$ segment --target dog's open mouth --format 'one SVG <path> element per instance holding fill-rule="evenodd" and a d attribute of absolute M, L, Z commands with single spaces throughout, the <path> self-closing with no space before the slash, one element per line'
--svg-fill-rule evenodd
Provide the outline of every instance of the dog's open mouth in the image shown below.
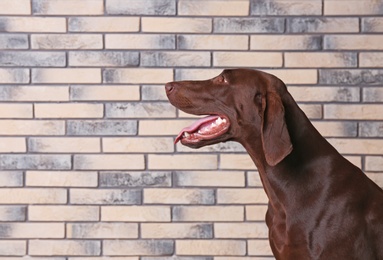
<path fill-rule="evenodd" d="M 197 143 L 204 140 L 211 140 L 216 138 L 227 132 L 229 128 L 230 122 L 226 117 L 216 115 L 212 115 L 203 118 L 197 121 L 191 125 L 187 127 L 183 128 L 176 138 L 175 143 L 181 141 L 182 144 L 190 144 Z"/>

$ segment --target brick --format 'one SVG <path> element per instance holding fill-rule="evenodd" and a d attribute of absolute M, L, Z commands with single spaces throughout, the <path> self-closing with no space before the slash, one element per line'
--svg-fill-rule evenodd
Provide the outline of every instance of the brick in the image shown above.
<path fill-rule="evenodd" d="M 222 189 L 218 189 L 217 192 L 217 203 L 220 204 L 246 204 L 263 203 L 267 203 L 268 201 L 266 194 L 263 189 L 258 188 L 254 188 L 250 189 L 251 188 L 241 189 L 234 189 L 224 188 Z"/>
<path fill-rule="evenodd" d="M 30 79 L 30 74 L 28 69 L 10 68 L 0 68 L 0 84 L 12 84 L 25 83 L 29 83 Z"/>
<path fill-rule="evenodd" d="M 19 138 L 7 137 L 5 138 L 0 138 L 0 152 L 3 153 L 15 153 L 26 152 L 26 140 L 23 138 Z"/>
<path fill-rule="evenodd" d="M 126 187 L 170 187 L 172 184 L 172 177 L 171 172 L 156 172 L 150 171 L 152 172 L 100 172 L 100 179 L 99 183 L 100 187 L 117 187 L 121 188 Z"/>
<path fill-rule="evenodd" d="M 175 117 L 176 111 L 175 107 L 168 103 L 152 103 L 134 102 L 129 103 L 114 103 L 106 104 L 106 116 L 109 118 L 160 118 Z"/>
<path fill-rule="evenodd" d="M 383 40 L 383 35 L 325 35 L 324 38 L 324 49 L 327 50 L 382 50 L 383 48 L 381 44 Z"/>
<path fill-rule="evenodd" d="M 214 52 L 213 55 L 213 63 L 215 67 L 227 67 L 231 66 L 242 67 L 282 67 L 283 60 L 282 59 L 282 54 L 280 53 L 269 52 L 265 53 L 257 52 Z"/>
<path fill-rule="evenodd" d="M 221 153 L 240 152 L 244 152 L 246 151 L 242 145 L 240 143 L 232 141 L 227 141 L 229 142 L 215 144 L 213 145 L 206 146 L 198 149 L 193 149 L 185 146 L 179 143 L 176 144 L 176 151 L 178 152 L 199 153 L 212 153 L 217 152 Z"/>
<path fill-rule="evenodd" d="M 108 255 L 113 255 L 120 256 L 118 255 L 131 256 L 139 255 L 156 256 L 161 256 L 163 255 L 168 256 L 173 255 L 174 251 L 174 241 L 168 240 L 105 240 L 103 243 L 103 254 Z"/>
<path fill-rule="evenodd" d="M 359 32 L 359 22 L 358 18 L 342 18 L 322 17 L 318 18 L 312 17 L 300 17 L 298 18 L 293 18 L 287 19 L 287 31 L 294 33 L 355 33 Z M 297 37 L 296 35 L 292 37 Z"/>
<path fill-rule="evenodd" d="M 317 70 L 313 69 L 276 69 L 274 70 L 264 70 L 265 72 L 270 73 L 276 76 L 282 80 L 285 84 L 317 84 L 318 80 Z"/>
<path fill-rule="evenodd" d="M 166 93 L 164 90 L 164 86 L 162 85 L 145 85 L 141 87 L 141 90 L 142 100 L 148 101 L 146 100 L 153 101 L 164 101 L 168 100 L 166 94 Z"/>
<path fill-rule="evenodd" d="M 129 153 L 133 152 L 136 153 L 163 153 L 174 152 L 173 138 L 162 138 L 158 137 L 152 138 L 139 138 L 135 137 L 133 138 L 103 138 L 102 142 L 103 152 L 108 153 Z"/>
<path fill-rule="evenodd" d="M 158 239 L 181 238 L 213 238 L 213 228 L 211 224 L 207 224 L 183 223 L 182 224 L 176 223 L 143 223 L 141 226 L 141 234 L 142 238 Z"/>
<path fill-rule="evenodd" d="M 215 238 L 246 238 L 244 239 L 253 238 L 268 238 L 268 234 L 269 232 L 265 222 L 258 223 L 214 223 L 214 232 Z"/>
<path fill-rule="evenodd" d="M 154 84 L 158 83 L 163 84 L 164 82 L 168 82 L 173 80 L 173 73 L 172 69 L 168 69 L 142 68 L 135 68 L 131 69 L 105 69 L 103 75 L 104 83 L 114 83 L 145 84 Z"/>
<path fill-rule="evenodd" d="M 176 69 L 175 72 L 175 79 L 176 81 L 187 80 L 204 80 L 215 77 L 221 73 L 223 69 Z"/>
<path fill-rule="evenodd" d="M 34 121 L 30 120 L 0 120 L 0 134 L 3 135 L 63 135 L 65 132 L 65 121 L 43 120 Z"/>
<path fill-rule="evenodd" d="M 193 172 L 177 171 L 175 177 L 175 185 L 182 187 L 194 186 L 203 187 L 245 187 L 245 176 L 244 172 L 240 171 L 221 171 L 223 172 L 215 171 L 191 171 Z"/>
<path fill-rule="evenodd" d="M 284 22 L 284 18 L 216 18 L 214 21 L 214 32 L 219 33 L 283 33 L 285 28 Z"/>
<path fill-rule="evenodd" d="M 26 254 L 27 250 L 27 246 L 26 241 L 6 240 L 2 240 L 4 241 L 0 241 L 0 255 L 5 256 L 23 256 Z"/>
<path fill-rule="evenodd" d="M 177 221 L 188 222 L 224 222 L 228 221 L 232 222 L 243 221 L 244 219 L 244 207 L 240 206 L 173 206 L 173 212 L 172 216 L 174 221 L 179 222 Z"/>
<path fill-rule="evenodd" d="M 103 239 L 110 238 L 108 239 L 114 238 L 118 239 L 129 238 L 138 238 L 138 224 L 132 223 L 74 223 L 67 225 L 67 234 L 68 238 L 83 239 L 94 239 L 103 238 Z"/>
<path fill-rule="evenodd" d="M 74 160 L 74 168 L 82 170 L 130 170 L 128 169 L 142 170 L 145 168 L 144 155 L 75 155 Z"/>
<path fill-rule="evenodd" d="M 381 65 L 383 61 L 383 53 L 377 52 L 364 52 L 359 54 L 359 66 L 362 67 L 372 67 L 377 68 L 381 67 Z"/>
<path fill-rule="evenodd" d="M 366 18 L 362 18 L 362 32 L 383 32 L 383 19 L 380 17 L 375 17 L 371 18 L 367 17 Z"/>
<path fill-rule="evenodd" d="M 164 170 L 168 169 L 175 170 L 184 170 L 191 169 L 195 170 L 212 169 L 217 169 L 218 159 L 216 155 L 155 155 L 150 154 L 148 157 L 148 165 L 149 169 L 154 170 Z"/>
<path fill-rule="evenodd" d="M 330 52 L 328 53 L 322 52 L 318 53 L 300 52 L 296 52 L 292 53 L 285 53 L 284 56 L 285 67 L 306 68 L 316 68 L 321 67 L 332 68 L 341 67 L 339 68 L 350 67 L 357 67 L 357 57 L 356 53 L 347 53 L 349 52 L 335 53 Z"/>
<path fill-rule="evenodd" d="M 17 1 L 11 0 L 4 0 L 0 2 L 0 14 L 3 15 L 27 15 L 31 14 L 30 0 L 21 0 Z"/>
<path fill-rule="evenodd" d="M 365 169 L 366 171 L 379 172 L 383 171 L 383 157 L 381 156 L 366 156 L 365 161 Z"/>
<path fill-rule="evenodd" d="M 338 139 L 332 138 L 327 140 L 342 154 L 381 154 L 382 150 L 383 140 L 375 139 Z"/>
<path fill-rule="evenodd" d="M 177 135 L 180 130 L 187 125 L 193 124 L 193 120 L 165 120 L 161 119 L 159 120 L 148 120 L 140 121 L 139 130 L 139 136 L 154 135 L 158 136 L 171 135 Z"/>
<path fill-rule="evenodd" d="M 52 169 L 63 170 L 71 168 L 71 159 L 69 155 L 44 155 L 22 154 L 9 154 L 7 155 L 0 155 L 0 168 L 3 169 L 15 170 L 22 169 Z"/>
<path fill-rule="evenodd" d="M 249 187 L 263 187 L 263 184 L 261 180 L 259 172 L 255 171 L 248 171 L 247 174 L 247 183 Z"/>
<path fill-rule="evenodd" d="M 150 17 L 143 17 L 141 21 L 142 31 L 145 32 L 149 32 L 180 33 L 208 33 L 212 32 L 212 19 L 204 18 L 186 18 Z"/>
<path fill-rule="evenodd" d="M 50 187 L 48 186 L 57 187 L 96 187 L 98 184 L 98 177 L 97 172 L 85 171 L 87 172 L 81 171 L 26 171 L 26 186 L 37 186 Z"/>
<path fill-rule="evenodd" d="M 378 69 L 374 70 L 357 69 L 355 70 L 340 70 L 342 69 L 336 70 L 324 69 L 319 71 L 319 83 L 323 84 L 340 85 L 378 85 L 382 84 L 383 80 L 383 70 Z"/>
<path fill-rule="evenodd" d="M 357 167 L 361 169 L 362 167 L 362 160 L 361 156 L 344 156 L 346 160 L 347 160 L 353 164 Z"/>
<path fill-rule="evenodd" d="M 357 123 L 353 122 L 323 122 L 319 121 L 317 122 L 313 122 L 314 127 L 324 136 L 327 137 L 356 137 L 358 132 Z"/>
<path fill-rule="evenodd" d="M 0 187 L 18 187 L 23 186 L 23 172 L 21 171 L 0 171 Z"/>
<path fill-rule="evenodd" d="M 102 52 L 98 51 L 78 51 L 74 52 L 69 52 L 69 66 L 88 67 L 120 67 L 139 66 L 139 52 L 121 52 L 113 51 L 115 52 L 107 51 Z"/>
<path fill-rule="evenodd" d="M 9 32 L 31 32 L 42 33 L 46 32 L 59 33 L 66 33 L 66 22 L 65 18 L 58 18 L 36 17 L 0 17 L 0 25 L 2 29 L 4 26 L 4 31 Z"/>
<path fill-rule="evenodd" d="M 0 34 L 0 48 L 3 49 L 26 49 L 29 47 L 28 36 L 24 34 L 12 34 L 8 33 L 6 34 Z M 1 25 L 1 21 L 0 23 Z"/>
<path fill-rule="evenodd" d="M 359 135 L 362 137 L 383 137 L 383 122 L 360 122 L 359 125 Z"/>
<path fill-rule="evenodd" d="M 253 50 L 320 50 L 322 46 L 322 40 L 321 36 L 305 35 L 251 35 L 250 40 L 250 49 Z"/>
<path fill-rule="evenodd" d="M 248 36 L 236 35 L 179 35 L 177 38 L 178 49 L 195 50 L 248 50 Z"/>
<path fill-rule="evenodd" d="M 32 49 L 66 49 L 70 50 L 77 49 L 103 49 L 102 34 L 35 34 L 31 36 L 31 43 Z"/>
<path fill-rule="evenodd" d="M 105 190 L 89 189 L 70 189 L 70 202 L 73 204 L 85 204 L 90 205 L 99 204 L 106 205 L 104 204 L 120 205 L 124 205 L 141 204 L 142 199 L 141 190 L 125 189 L 120 189 L 116 190 L 110 189 Z"/>
<path fill-rule="evenodd" d="M 368 88 L 363 88 L 363 101 L 368 102 L 376 102 L 378 103 L 382 101 L 383 97 L 383 91 L 381 88 L 377 87 L 370 87 Z"/>
<path fill-rule="evenodd" d="M 4 188 L 0 190 L 0 203 L 3 204 L 44 204 L 51 203 L 62 204 L 67 202 L 67 193 L 65 189 L 41 189 L 21 188 L 17 189 L 13 188 L 14 189 L 8 188 Z"/>
<path fill-rule="evenodd" d="M 55 205 L 53 206 L 29 206 L 28 214 L 30 221 L 77 221 L 75 222 L 84 221 L 99 221 L 99 208 L 96 206 L 59 206 Z"/>
<path fill-rule="evenodd" d="M 22 206 L 0 206 L 0 221 L 25 221 L 26 219 L 26 207 Z"/>
<path fill-rule="evenodd" d="M 299 106 L 303 111 L 309 119 L 321 119 L 323 118 L 322 107 L 321 105 L 316 105 L 302 104 L 298 104 Z"/>
<path fill-rule="evenodd" d="M 246 220 L 249 221 L 264 221 L 267 210 L 267 206 L 265 205 L 248 205 L 250 206 L 246 206 Z"/>
<path fill-rule="evenodd" d="M 322 15 L 322 2 L 319 0 L 308 1 L 296 0 L 252 0 L 250 7 L 251 7 L 250 14 L 258 16 L 261 15 L 271 16 L 278 15 L 284 16 L 285 15 Z"/>
<path fill-rule="evenodd" d="M 125 120 L 87 120 L 75 121 L 69 120 L 67 123 L 67 135 L 83 135 L 87 136 L 92 135 L 101 135 L 106 136 L 113 135 L 135 135 L 137 132 L 137 121 Z"/>
<path fill-rule="evenodd" d="M 246 242 L 239 240 L 177 240 L 176 243 L 176 255 L 205 255 L 226 256 L 244 256 L 246 253 Z"/>
<path fill-rule="evenodd" d="M 68 20 L 68 31 L 73 32 L 139 32 L 139 26 L 140 22 L 139 17 L 70 17 Z"/>
<path fill-rule="evenodd" d="M 70 87 L 70 99 L 73 100 L 101 101 L 116 101 L 120 100 L 129 101 L 129 100 L 136 101 L 140 99 L 140 93 L 139 86 L 132 86 L 128 85 L 124 86 L 120 86 L 106 85 L 100 86 L 94 85 L 96 86 L 80 85 L 75 85 Z"/>
<path fill-rule="evenodd" d="M 174 35 L 150 34 L 106 34 L 105 37 L 105 48 L 110 49 L 133 49 L 131 50 L 140 49 L 175 49 L 176 43 Z"/>
<path fill-rule="evenodd" d="M 141 52 L 141 66 L 152 67 L 175 67 L 173 66 L 180 67 L 207 67 L 211 66 L 210 62 L 211 58 L 210 52 L 191 52 L 193 53 L 187 52 L 178 51 L 176 52 Z"/>
<path fill-rule="evenodd" d="M 42 15 L 100 15 L 104 14 L 103 0 L 84 0 L 80 1 L 72 0 L 32 0 L 32 10 L 33 14 Z"/>
<path fill-rule="evenodd" d="M 245 0 L 235 1 L 219 1 L 221 0 L 206 1 L 202 2 L 197 0 L 182 0 L 178 2 L 178 14 L 186 16 L 247 16 L 249 12 L 249 2 Z"/>
<path fill-rule="evenodd" d="M 35 117 L 38 118 L 102 118 L 104 112 L 103 105 L 101 104 L 76 103 L 57 104 L 48 103 L 50 104 L 34 104 L 35 110 Z"/>
<path fill-rule="evenodd" d="M 358 0 L 354 0 L 348 1 L 348 5 L 344 5 L 344 0 L 334 0 L 330 1 L 324 1 L 324 15 L 368 15 L 381 14 L 382 9 L 378 1 L 368 0 L 362 2 Z"/>
<path fill-rule="evenodd" d="M 171 218 L 170 207 L 164 206 L 105 206 L 101 208 L 101 221 L 113 221 L 134 222 L 169 222 Z"/>
<path fill-rule="evenodd" d="M 158 16 L 165 15 L 176 15 L 176 4 L 174 0 L 160 0 L 162 1 L 151 0 L 143 2 L 139 0 L 131 0 L 127 2 L 123 0 L 106 0 L 106 12 L 109 14 L 114 14 L 137 15 L 154 15 Z"/>
<path fill-rule="evenodd" d="M 145 189 L 143 194 L 144 200 L 144 204 L 215 204 L 215 197 L 214 190 L 208 189 L 184 189 L 186 188 L 178 189 L 173 188 L 171 189 L 166 189 L 162 188 L 156 189 Z"/>
<path fill-rule="evenodd" d="M 327 119 L 337 119 L 341 118 L 343 120 L 351 119 L 354 120 L 383 120 L 383 114 L 382 116 L 383 109 L 381 105 L 367 104 L 353 104 L 355 105 L 349 104 L 330 104 L 324 106 L 324 117 Z"/>
<path fill-rule="evenodd" d="M 70 256 L 95 256 L 100 255 L 101 251 L 101 241 L 73 240 L 74 241 L 66 240 L 30 240 L 28 249 L 30 255 L 43 256 L 63 256 L 61 255 Z"/>
<path fill-rule="evenodd" d="M 64 238 L 65 232 L 65 227 L 64 223 L 42 223 L 44 224 L 38 223 L 10 223 L 8 224 L 0 224 L 0 233 L 2 238 Z"/>
<path fill-rule="evenodd" d="M 248 255 L 253 256 L 253 255 L 264 256 L 271 256 L 273 255 L 271 250 L 270 245 L 268 240 L 262 240 L 258 239 L 260 240 L 248 240 L 247 244 L 248 250 Z"/>
<path fill-rule="evenodd" d="M 63 69 L 49 68 L 42 69 L 32 69 L 32 83 L 43 83 L 64 84 L 75 83 L 79 84 L 86 83 L 101 83 L 101 69 L 91 68 L 90 69 L 86 68 L 67 68 Z"/>
<path fill-rule="evenodd" d="M 40 101 L 69 101 L 69 87 L 63 86 L 0 86 L 0 91 L 2 94 L 0 97 L 0 101 L 10 101 L 14 102 L 23 101 L 33 101 L 37 102 Z"/>
<path fill-rule="evenodd" d="M 383 186 L 383 174 L 381 173 L 366 173 L 367 177 L 371 179 L 374 182 L 380 187 L 382 188 Z"/>
<path fill-rule="evenodd" d="M 357 87 L 340 87 L 336 86 L 320 87 L 314 86 L 316 87 L 296 87 L 292 86 L 287 89 L 293 97 L 297 102 L 347 102 L 347 103 L 358 102 L 361 100 L 360 93 L 360 89 Z"/>
<path fill-rule="evenodd" d="M 220 169 L 232 169 L 236 170 L 251 169 L 255 169 L 255 167 L 254 162 L 253 162 L 248 154 L 220 154 Z"/>
<path fill-rule="evenodd" d="M 100 149 L 101 144 L 100 139 L 96 138 L 29 138 L 28 143 L 28 148 L 30 152 L 39 153 L 79 153 L 96 152 L 100 152 L 101 148 Z"/>
<path fill-rule="evenodd" d="M 3 104 L 0 104 L 0 118 L 32 118 L 33 116 L 33 108 L 32 104 L 18 104 L 7 103 Z"/>

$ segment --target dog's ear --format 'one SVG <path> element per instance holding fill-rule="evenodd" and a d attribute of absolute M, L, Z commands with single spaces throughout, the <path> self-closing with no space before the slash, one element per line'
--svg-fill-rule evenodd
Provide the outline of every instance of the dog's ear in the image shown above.
<path fill-rule="evenodd" d="M 283 104 L 279 95 L 275 93 L 267 93 L 262 99 L 262 105 L 263 115 L 262 120 L 261 133 L 262 143 L 267 163 L 271 166 L 275 166 L 285 158 L 293 149 L 289 133 L 286 125 L 285 116 L 285 110 Z"/>

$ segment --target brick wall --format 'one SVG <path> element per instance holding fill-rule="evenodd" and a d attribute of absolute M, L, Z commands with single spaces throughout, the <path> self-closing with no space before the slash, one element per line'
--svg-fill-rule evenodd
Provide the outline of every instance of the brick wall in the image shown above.
<path fill-rule="evenodd" d="M 272 259 L 267 240 L 267 229 L 263 221 L 267 200 L 254 165 L 242 147 L 235 143 L 220 144 L 195 151 L 173 143 L 174 137 L 182 127 L 194 118 L 177 110 L 168 103 L 164 93 L 163 83 L 174 80 L 211 78 L 227 67 L 248 67 L 261 69 L 277 75 L 287 83 L 290 91 L 319 130 L 343 154 L 367 173 L 375 181 L 383 187 L 383 4 L 377 0 L 150 0 L 0 0 L 0 214 L 0 258 L 30 256 L 45 260 L 86 259 L 114 256 L 130 260 L 166 260 L 175 255 L 180 259 L 209 260 L 240 260 L 247 256 L 257 259 Z"/>

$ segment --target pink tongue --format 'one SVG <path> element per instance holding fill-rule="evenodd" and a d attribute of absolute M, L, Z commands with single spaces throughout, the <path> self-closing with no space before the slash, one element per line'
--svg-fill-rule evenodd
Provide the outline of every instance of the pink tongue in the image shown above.
<path fill-rule="evenodd" d="M 191 125 L 182 129 L 178 135 L 175 140 L 175 144 L 176 143 L 181 139 L 184 132 L 186 132 L 190 133 L 195 132 L 198 128 L 199 130 L 200 126 L 209 122 L 212 122 L 218 119 L 220 117 L 218 116 L 207 116 L 207 117 L 200 119 L 199 120 L 195 122 Z"/>

